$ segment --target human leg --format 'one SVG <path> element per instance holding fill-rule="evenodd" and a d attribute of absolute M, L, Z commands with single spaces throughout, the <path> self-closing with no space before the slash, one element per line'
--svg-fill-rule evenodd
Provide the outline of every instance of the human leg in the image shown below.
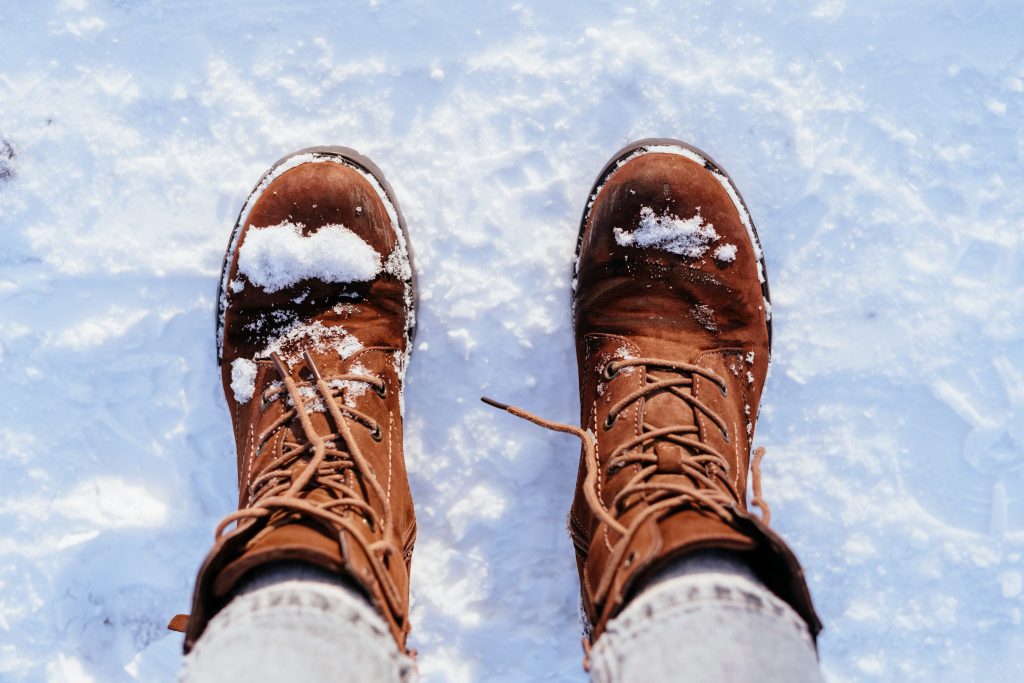
<path fill-rule="evenodd" d="M 610 622 L 590 653 L 590 673 L 594 683 L 652 683 L 681 680 L 691 683 L 719 683 L 733 681 L 785 681 L 789 683 L 818 683 L 822 680 L 814 644 L 804 620 L 760 582 L 740 556 L 709 550 L 682 557 L 656 576 Z"/>
<path fill-rule="evenodd" d="M 372 681 L 403 683 L 416 679 L 414 662 L 399 650 L 386 624 L 357 588 L 337 575 L 304 563 L 282 563 L 257 570 L 242 581 L 233 598 L 211 620 L 204 633 L 186 657 L 179 679 L 180 683 L 222 683 L 242 679 L 248 683 L 280 683 L 286 681 Z"/>

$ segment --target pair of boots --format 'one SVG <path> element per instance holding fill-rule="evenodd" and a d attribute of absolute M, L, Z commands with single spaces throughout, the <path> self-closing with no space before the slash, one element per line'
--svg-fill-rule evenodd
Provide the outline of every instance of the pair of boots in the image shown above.
<path fill-rule="evenodd" d="M 757 456 L 753 465 L 753 504 L 763 509 L 761 518 L 750 513 L 746 500 L 751 444 L 770 355 L 771 313 L 762 252 L 750 216 L 730 178 L 704 153 L 677 140 L 641 140 L 620 150 L 598 175 L 581 220 L 573 289 L 582 427 L 552 423 L 516 408 L 484 400 L 543 426 L 579 436 L 583 446 L 569 529 L 576 551 L 588 638 L 592 643 L 645 580 L 666 564 L 695 551 L 724 550 L 742 555 L 762 581 L 805 620 L 813 637 L 820 630 L 801 568 L 783 541 L 766 526 L 768 510 L 761 499 Z M 381 612 L 402 652 L 409 632 L 409 569 L 417 529 L 403 456 L 403 381 L 415 332 L 416 286 L 408 233 L 393 192 L 376 165 L 349 148 L 316 146 L 279 160 L 261 179 L 245 204 L 230 240 L 221 280 L 217 340 L 223 382 L 237 443 L 239 508 L 218 526 L 215 544 L 199 570 L 191 615 L 171 623 L 184 632 L 188 652 L 246 574 L 276 561 L 304 561 L 348 578 Z"/>

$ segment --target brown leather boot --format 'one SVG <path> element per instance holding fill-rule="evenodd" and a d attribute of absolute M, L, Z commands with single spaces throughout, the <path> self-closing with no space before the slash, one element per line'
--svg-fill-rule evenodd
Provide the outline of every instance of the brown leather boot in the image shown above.
<path fill-rule="evenodd" d="M 574 311 L 583 429 L 548 422 L 517 408 L 496 405 L 549 428 L 576 434 L 584 443 L 575 499 L 570 514 L 570 532 L 576 549 L 584 610 L 590 622 L 589 639 L 595 640 L 648 576 L 671 561 L 696 550 L 722 549 L 743 554 L 769 588 L 793 606 L 815 636 L 821 629 L 799 563 L 780 538 L 767 528 L 767 507 L 761 499 L 757 455 L 753 470 L 754 503 L 763 509 L 764 521 L 749 513 L 746 501 L 750 449 L 769 360 L 771 331 L 768 292 L 761 249 L 748 213 L 730 178 L 704 153 L 676 140 L 641 140 L 616 153 L 597 178 L 581 222 L 574 287 Z"/>
<path fill-rule="evenodd" d="M 404 374 L 414 330 L 415 289 L 405 226 L 392 192 L 378 168 L 355 151 L 337 146 L 304 149 L 279 161 L 262 178 L 247 201 L 231 237 L 221 283 L 218 343 L 223 385 L 235 432 L 239 481 L 239 509 L 220 524 L 213 547 L 199 571 L 184 645 L 187 653 L 245 574 L 268 563 L 287 560 L 309 562 L 349 578 L 378 607 L 403 651 L 408 631 L 409 566 L 416 527 L 404 463 L 401 405 Z"/>
<path fill-rule="evenodd" d="M 754 500 L 766 512 L 763 522 L 748 512 L 746 497 L 750 450 L 769 362 L 771 333 L 769 294 L 761 248 L 747 209 L 730 178 L 704 153 L 676 140 L 642 140 L 619 151 L 597 178 L 581 222 L 575 280 L 574 311 L 583 426 L 595 436 L 594 450 L 583 464 L 570 517 L 570 530 L 576 549 L 585 610 L 593 626 L 592 640 L 622 607 L 643 578 L 675 558 L 697 550 L 722 549 L 743 553 L 768 587 L 793 606 L 815 636 L 821 629 L 799 563 L 780 538 L 767 528 L 767 509 L 760 500 L 759 469 L 754 469 Z"/>

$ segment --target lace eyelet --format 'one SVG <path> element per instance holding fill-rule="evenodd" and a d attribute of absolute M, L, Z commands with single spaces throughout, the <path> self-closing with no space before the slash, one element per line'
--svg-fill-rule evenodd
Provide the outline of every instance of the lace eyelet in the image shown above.
<path fill-rule="evenodd" d="M 370 435 L 373 440 L 377 442 L 382 441 L 382 432 L 380 426 L 376 425 L 372 431 Z"/>
<path fill-rule="evenodd" d="M 606 380 L 611 380 L 617 375 L 619 371 L 618 367 L 614 366 L 614 362 L 609 362 L 604 368 L 602 375 Z"/>
<path fill-rule="evenodd" d="M 637 557 L 637 551 L 631 551 L 627 557 L 624 563 L 624 568 L 628 568 L 633 564 Z"/>
<path fill-rule="evenodd" d="M 377 394 L 381 399 L 386 398 L 387 394 L 387 384 L 382 380 L 379 386 L 375 386 L 374 389 Z"/>
<path fill-rule="evenodd" d="M 727 429 L 723 429 L 722 431 L 723 439 L 725 443 L 730 443 L 730 439 L 728 430 Z"/>
<path fill-rule="evenodd" d="M 604 429 L 607 430 L 611 428 L 614 424 L 618 417 L 611 414 L 609 414 L 606 418 L 603 424 Z"/>
<path fill-rule="evenodd" d="M 719 387 L 721 393 L 723 397 L 728 397 L 728 389 L 727 385 L 723 384 Z"/>

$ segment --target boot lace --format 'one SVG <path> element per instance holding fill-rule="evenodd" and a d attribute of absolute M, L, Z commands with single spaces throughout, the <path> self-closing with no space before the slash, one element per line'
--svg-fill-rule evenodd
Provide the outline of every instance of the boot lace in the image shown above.
<path fill-rule="evenodd" d="M 371 488 L 380 501 L 388 501 L 387 493 L 353 437 L 351 421 L 369 429 L 374 440 L 382 439 L 381 426 L 368 415 L 337 400 L 347 383 L 365 383 L 383 397 L 387 393 L 383 379 L 363 374 L 343 374 L 333 378 L 330 384 L 323 378 L 309 353 L 302 355 L 313 378 L 310 382 L 296 383 L 277 352 L 271 355 L 281 378 L 281 383 L 264 391 L 262 397 L 264 410 L 273 401 L 286 397 L 291 400 L 287 410 L 258 436 L 256 446 L 257 453 L 283 429 L 290 427 L 294 438 L 282 440 L 280 455 L 266 465 L 250 484 L 250 505 L 226 516 L 217 528 L 215 537 L 220 538 L 230 524 L 247 520 L 274 520 L 293 515 L 315 519 L 336 531 L 341 543 L 343 530 L 362 548 L 392 608 L 400 611 L 400 602 L 385 565 L 385 559 L 400 552 L 394 538 L 390 506 L 383 505 L 383 515 L 374 509 L 358 486 L 359 481 Z M 337 432 L 322 434 L 317 431 L 311 420 L 311 406 L 321 401 Z M 326 491 L 328 495 L 321 500 L 310 500 L 306 495 L 314 490 Z M 368 541 L 365 527 L 360 529 L 359 517 L 380 540 Z M 358 514 L 357 519 L 345 512 L 353 510 Z"/>
<path fill-rule="evenodd" d="M 611 451 L 604 466 L 606 477 L 632 465 L 638 465 L 637 471 L 607 505 L 598 493 L 598 481 L 601 471 L 594 432 L 571 425 L 549 421 L 525 410 L 484 397 L 484 402 L 547 429 L 576 436 L 582 443 L 585 475 L 583 491 L 587 504 L 601 521 L 624 537 L 629 537 L 649 518 L 676 509 L 697 507 L 709 510 L 727 522 L 733 519 L 733 505 L 740 498 L 729 478 L 729 463 L 723 455 L 700 438 L 699 429 L 691 423 L 656 427 L 645 421 L 639 434 L 624 441 Z M 660 392 L 670 392 L 695 412 L 703 413 L 720 431 L 728 442 L 729 436 L 725 421 L 701 401 L 682 389 L 692 387 L 696 376 L 706 378 L 727 395 L 727 384 L 714 373 L 697 365 L 655 358 L 638 358 L 613 361 L 604 368 L 604 379 L 610 379 L 627 367 L 645 367 L 673 375 L 667 379 L 655 379 L 648 371 L 644 385 L 623 397 L 611 407 L 603 428 L 609 430 L 618 417 L 636 402 Z M 764 454 L 764 448 L 754 450 L 751 466 L 753 496 L 750 503 L 760 509 L 764 523 L 770 522 L 770 510 L 762 495 L 760 462 Z M 688 455 L 673 463 L 666 473 L 666 465 L 652 449 L 644 449 L 658 441 L 664 441 L 681 446 Z M 618 520 L 641 500 L 649 505 L 626 526 Z M 654 478 L 654 474 L 680 474 L 681 476 Z M 624 549 L 629 543 L 620 543 L 619 550 Z"/>

